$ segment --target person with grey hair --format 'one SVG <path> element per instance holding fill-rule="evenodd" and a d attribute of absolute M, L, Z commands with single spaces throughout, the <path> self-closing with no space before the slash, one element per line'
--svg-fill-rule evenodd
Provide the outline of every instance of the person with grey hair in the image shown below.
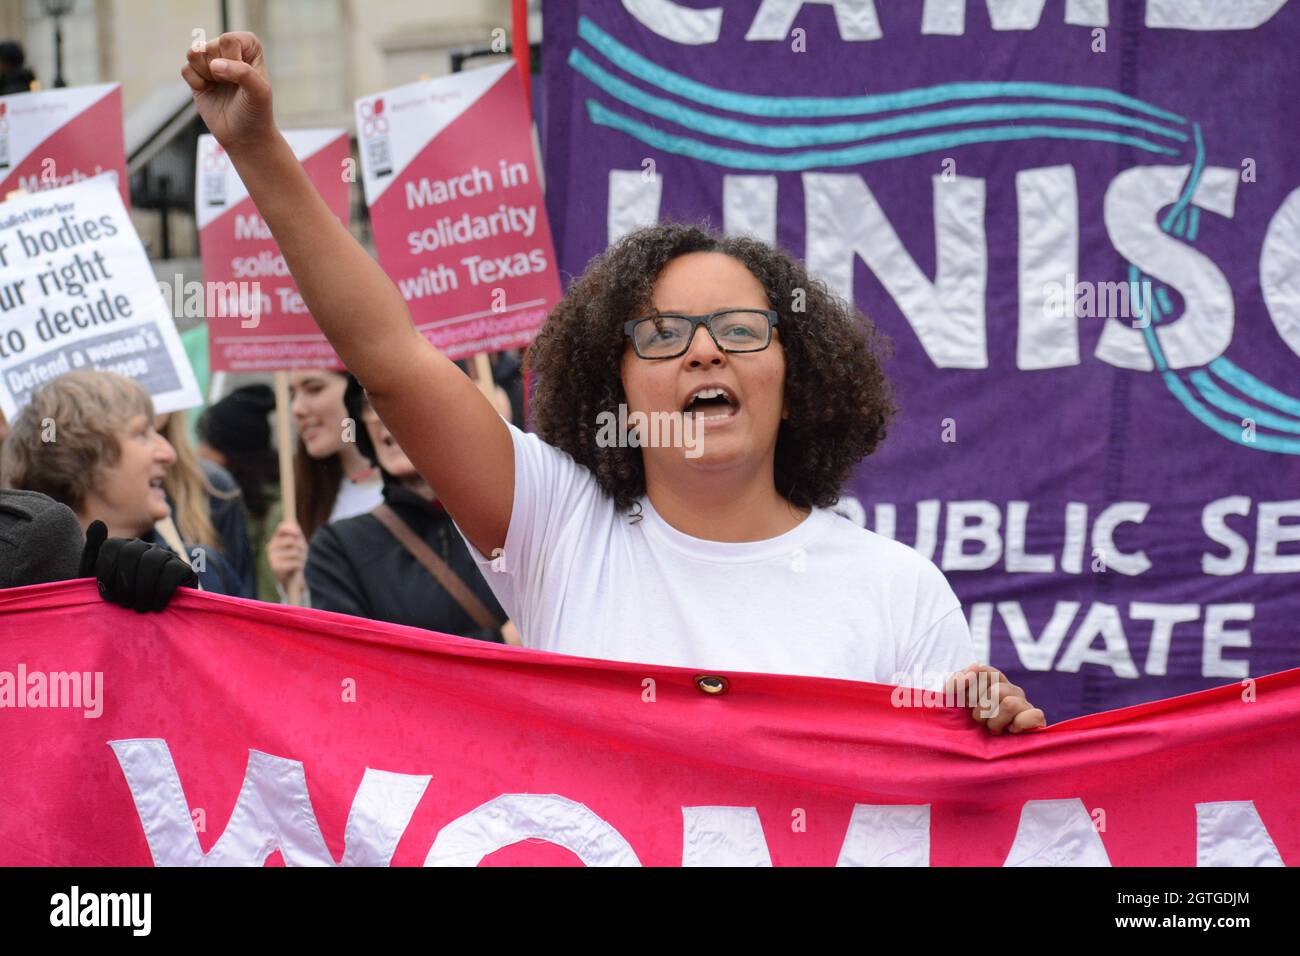
<path fill-rule="evenodd" d="M 0 586 L 10 587 L 93 575 L 100 579 L 100 591 L 107 599 L 141 610 L 161 609 L 180 584 L 203 580 L 208 589 L 220 591 L 220 555 L 210 554 L 205 565 L 190 569 L 189 562 L 163 547 L 153 547 L 154 525 L 171 515 L 161 482 L 176 453 L 153 427 L 154 410 L 148 393 L 135 381 L 111 372 L 84 369 L 63 375 L 37 389 L 12 422 L 0 452 L 0 486 L 22 491 L 5 493 L 0 526 Z"/>

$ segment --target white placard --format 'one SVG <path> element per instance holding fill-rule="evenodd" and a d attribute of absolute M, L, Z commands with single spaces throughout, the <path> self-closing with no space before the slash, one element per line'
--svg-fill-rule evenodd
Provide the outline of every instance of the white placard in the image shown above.
<path fill-rule="evenodd" d="M 202 402 L 195 377 L 142 244 L 111 178 L 98 177 L 75 185 L 19 197 L 0 204 L 0 407 L 10 419 L 29 401 L 32 391 L 63 373 L 84 367 L 115 371 L 137 380 L 151 395 L 158 413 L 196 406 Z"/>

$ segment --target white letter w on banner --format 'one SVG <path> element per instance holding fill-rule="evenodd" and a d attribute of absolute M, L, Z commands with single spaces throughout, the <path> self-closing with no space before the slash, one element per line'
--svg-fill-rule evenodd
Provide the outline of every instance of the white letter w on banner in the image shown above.
<path fill-rule="evenodd" d="M 250 749 L 244 780 L 227 827 L 209 853 L 202 852 L 181 783 L 166 741 L 159 738 L 110 741 L 131 792 L 156 866 L 260 866 L 278 848 L 287 866 L 337 866 L 327 848 L 307 791 L 303 763 Z M 351 806 L 346 825 L 342 866 L 387 866 L 431 778 L 367 769 Z"/>

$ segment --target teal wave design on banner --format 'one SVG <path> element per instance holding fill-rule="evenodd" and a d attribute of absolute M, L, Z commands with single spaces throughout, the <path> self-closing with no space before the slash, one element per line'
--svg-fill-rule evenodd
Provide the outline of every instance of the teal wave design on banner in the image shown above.
<path fill-rule="evenodd" d="M 1181 374 L 1170 369 L 1155 331 L 1158 324 L 1173 317 L 1168 288 L 1162 284 L 1154 284 L 1154 302 L 1133 292 L 1129 300 L 1138 304 L 1145 343 L 1167 389 L 1189 414 L 1215 433 L 1240 446 L 1273 453 L 1300 455 L 1300 439 L 1288 435 L 1300 433 L 1300 400 L 1272 387 L 1220 355 L 1203 369 L 1182 370 Z M 1204 145 L 1198 125 L 1194 124 L 1195 157 L 1183 190 L 1160 224 L 1162 230 L 1194 242 L 1198 230 L 1199 212 L 1191 203 L 1205 166 Z M 1130 290 L 1139 290 L 1152 279 L 1130 263 L 1129 268 Z M 1252 401 L 1247 401 L 1233 395 L 1221 386 L 1228 385 Z M 1288 434 L 1278 435 L 1260 431 L 1261 427 Z M 1223 418 L 1211 409 L 1234 416 L 1230 419 Z M 1142 312 L 1144 302 L 1150 314 Z"/>
<path fill-rule="evenodd" d="M 790 124 L 779 126 L 752 123 L 715 116 L 649 93 L 603 69 L 580 50 L 573 49 L 568 60 L 570 66 L 612 97 L 645 113 L 714 137 L 767 147 L 801 147 L 866 139 L 920 129 L 994 120 L 1051 119 L 1072 119 L 1105 123 L 1141 130 L 1182 143 L 1189 141 L 1189 135 L 1179 129 L 1109 110 L 1060 104 L 997 103 L 953 108 L 921 113 L 910 113 L 880 121 L 825 124 Z"/>
<path fill-rule="evenodd" d="M 1103 130 L 1048 126 L 1009 126 L 987 127 L 899 139 L 832 150 L 812 150 L 783 154 L 768 154 L 717 146 L 687 137 L 666 133 L 615 112 L 590 99 L 586 105 L 592 122 L 622 131 L 657 150 L 732 168 L 773 172 L 791 172 L 831 166 L 859 165 L 950 149 L 957 146 L 1042 139 L 1083 140 L 1127 145 L 1162 155 L 1177 156 L 1179 152 L 1130 135 Z"/>
<path fill-rule="evenodd" d="M 1034 82 L 970 82 L 945 84 L 908 91 L 840 97 L 774 97 L 721 90 L 673 72 L 636 53 L 584 16 L 579 19 L 578 36 L 620 69 L 681 98 L 728 111 L 777 118 L 815 118 L 884 112 L 922 107 L 957 100 L 1010 96 L 1100 102 L 1126 108 L 1178 124 L 1186 124 L 1185 118 L 1136 98 L 1109 89 Z"/>
<path fill-rule="evenodd" d="M 1035 140 L 1093 141 L 1128 146 L 1155 155 L 1177 157 L 1190 141 L 1195 150 L 1185 189 L 1160 222 L 1161 230 L 1194 244 L 1200 231 L 1200 211 L 1191 202 L 1206 163 L 1199 125 L 1151 103 L 1106 88 L 1035 82 L 961 82 L 884 93 L 831 97 L 774 97 L 720 89 L 676 73 L 635 52 L 584 16 L 579 18 L 578 36 L 609 65 L 652 88 L 653 92 L 622 78 L 575 45 L 566 64 L 609 97 L 647 117 L 679 126 L 684 133 L 669 132 L 589 98 L 584 102 L 591 123 L 619 131 L 659 151 L 733 169 L 778 172 L 861 165 L 978 144 Z M 1146 344 L 1156 370 L 1171 395 L 1191 416 L 1215 433 L 1240 446 L 1271 453 L 1300 455 L 1300 419 L 1300 399 L 1274 388 L 1222 356 L 1202 368 L 1171 371 L 1155 332 L 1157 324 L 1175 318 L 1170 290 L 1129 263 L 1128 276 Z M 800 120 L 868 116 L 903 111 L 900 115 L 869 121 L 759 123 L 695 109 L 679 99 L 746 117 L 773 120 Z M 1020 124 L 1024 120 L 1059 120 L 1083 125 Z M 754 150 L 710 142 L 698 136 L 762 148 Z M 1151 283 L 1153 297 L 1139 294 L 1145 283 Z M 1004 102 L 1008 98 L 1054 102 Z"/>

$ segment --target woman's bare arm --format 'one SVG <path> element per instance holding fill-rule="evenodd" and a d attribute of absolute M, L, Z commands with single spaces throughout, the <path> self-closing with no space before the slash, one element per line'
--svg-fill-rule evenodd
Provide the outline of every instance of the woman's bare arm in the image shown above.
<path fill-rule="evenodd" d="M 227 152 L 277 243 L 309 310 L 339 356 L 366 388 L 376 411 L 475 547 L 486 556 L 504 544 L 513 502 L 514 472 L 513 447 L 506 425 L 478 387 L 413 328 L 407 304 L 394 284 L 331 212 L 275 125 L 260 41 L 251 33 L 227 33 L 190 52 L 182 74 L 193 90 L 201 117 Z"/>

